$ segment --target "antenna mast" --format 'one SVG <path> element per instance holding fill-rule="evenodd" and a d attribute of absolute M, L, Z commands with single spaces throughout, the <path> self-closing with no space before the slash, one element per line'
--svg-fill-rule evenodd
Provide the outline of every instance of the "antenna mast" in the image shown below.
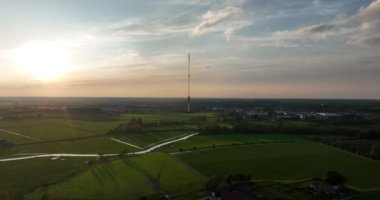
<path fill-rule="evenodd" d="M 187 106 L 187 112 L 189 113 L 191 112 L 190 101 L 190 51 L 188 54 L 188 91 Z"/>

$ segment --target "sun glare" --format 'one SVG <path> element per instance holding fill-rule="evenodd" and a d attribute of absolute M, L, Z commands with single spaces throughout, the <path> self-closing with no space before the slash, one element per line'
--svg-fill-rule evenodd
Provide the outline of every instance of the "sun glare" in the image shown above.
<path fill-rule="evenodd" d="M 34 41 L 25 44 L 15 51 L 15 58 L 20 67 L 23 72 L 28 74 L 32 77 L 36 79 L 49 81 L 50 80 L 54 80 L 60 78 L 68 70 L 69 66 L 67 55 L 68 53 L 67 48 L 65 44 L 61 42 Z"/>

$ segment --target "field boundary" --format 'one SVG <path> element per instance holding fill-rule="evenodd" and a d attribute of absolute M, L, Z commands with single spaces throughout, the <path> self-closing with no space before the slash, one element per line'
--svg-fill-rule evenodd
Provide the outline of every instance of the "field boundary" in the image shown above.
<path fill-rule="evenodd" d="M 23 146 L 39 144 L 54 143 L 61 142 L 72 141 L 79 140 L 83 140 L 93 138 L 99 137 L 106 136 L 106 134 L 98 134 L 94 135 L 80 137 L 70 138 L 58 139 L 54 140 L 38 141 L 34 142 L 26 143 L 15 144 L 14 146 Z"/>
<path fill-rule="evenodd" d="M 208 177 L 200 172 L 194 168 L 192 167 L 188 164 L 175 156 L 174 156 L 170 154 L 165 154 L 167 155 L 174 160 L 183 166 L 191 171 L 192 171 L 197 174 L 201 176 L 203 178 L 207 179 Z"/>
<path fill-rule="evenodd" d="M 37 140 L 37 138 L 32 137 L 25 135 L 15 132 L 3 129 L 0 129 L 0 131 L 8 133 L 14 135 L 22 137 L 33 140 Z"/>
<path fill-rule="evenodd" d="M 65 124 L 62 124 L 58 122 L 54 122 L 54 124 L 57 124 L 55 125 L 66 127 L 71 129 L 76 130 L 82 131 L 88 133 L 94 133 L 95 131 L 90 130 L 81 128 L 79 127 L 74 126 Z M 107 133 L 103 133 L 101 134 L 105 134 Z"/>
<path fill-rule="evenodd" d="M 243 147 L 250 146 L 263 145 L 284 144 L 288 144 L 301 143 L 292 141 L 290 142 L 271 142 L 261 143 L 243 144 L 231 144 L 223 145 L 212 147 L 198 147 L 197 149 L 193 150 L 180 151 L 170 152 L 169 154 L 173 155 L 188 154 L 186 153 L 200 152 L 213 150 L 220 149 L 226 149 L 230 148 Z"/>
<path fill-rule="evenodd" d="M 344 150 L 330 145 L 324 144 L 325 143 L 310 141 L 312 142 L 326 146 L 327 146 L 334 149 L 339 151 L 342 152 L 343 152 L 350 155 L 355 156 L 359 158 L 365 159 L 371 161 L 378 163 L 380 163 L 380 161 L 379 160 L 375 160 L 361 155 L 357 154 L 347 151 Z"/>

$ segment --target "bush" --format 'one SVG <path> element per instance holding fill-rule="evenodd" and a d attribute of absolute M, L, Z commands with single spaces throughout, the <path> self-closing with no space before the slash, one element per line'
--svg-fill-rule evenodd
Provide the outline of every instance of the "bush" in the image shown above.
<path fill-rule="evenodd" d="M 218 188 L 224 181 L 224 176 L 222 175 L 215 175 L 211 177 L 210 177 L 206 183 L 206 189 L 210 190 L 211 191 L 212 191 Z"/>
<path fill-rule="evenodd" d="M 236 174 L 231 174 L 226 177 L 225 180 L 228 184 L 239 183 L 245 183 L 250 181 L 251 180 L 251 176 L 249 174 L 241 173 L 234 173 Z"/>
<path fill-rule="evenodd" d="M 332 185 L 344 185 L 345 181 L 346 183 L 346 178 L 344 176 L 337 172 L 333 171 L 328 171 L 325 178 L 325 182 L 326 182 Z"/>
<path fill-rule="evenodd" d="M 370 156 L 375 159 L 380 159 L 380 145 L 378 144 L 374 145 L 373 145 L 370 151 Z"/>

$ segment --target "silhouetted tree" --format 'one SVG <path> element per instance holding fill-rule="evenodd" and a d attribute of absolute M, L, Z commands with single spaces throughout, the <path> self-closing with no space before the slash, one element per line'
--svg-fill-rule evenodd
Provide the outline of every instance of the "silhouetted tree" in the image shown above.
<path fill-rule="evenodd" d="M 372 158 L 376 159 L 380 159 L 380 145 L 378 144 L 374 144 L 376 145 L 373 145 L 370 151 L 370 153 L 369 153 Z"/>
<path fill-rule="evenodd" d="M 231 174 L 226 177 L 225 180 L 228 184 L 237 183 L 242 183 L 249 182 L 251 180 L 251 176 L 249 174 L 241 173 L 234 173 L 236 174 Z"/>
<path fill-rule="evenodd" d="M 325 178 L 325 181 L 330 184 L 335 185 L 344 185 L 345 181 L 346 183 L 346 178 L 342 175 L 339 173 L 335 171 L 328 171 Z"/>
<path fill-rule="evenodd" d="M 210 190 L 211 191 L 215 190 L 217 188 L 222 184 L 224 180 L 224 176 L 222 175 L 215 175 L 211 177 L 210 177 L 206 183 L 206 189 Z"/>

